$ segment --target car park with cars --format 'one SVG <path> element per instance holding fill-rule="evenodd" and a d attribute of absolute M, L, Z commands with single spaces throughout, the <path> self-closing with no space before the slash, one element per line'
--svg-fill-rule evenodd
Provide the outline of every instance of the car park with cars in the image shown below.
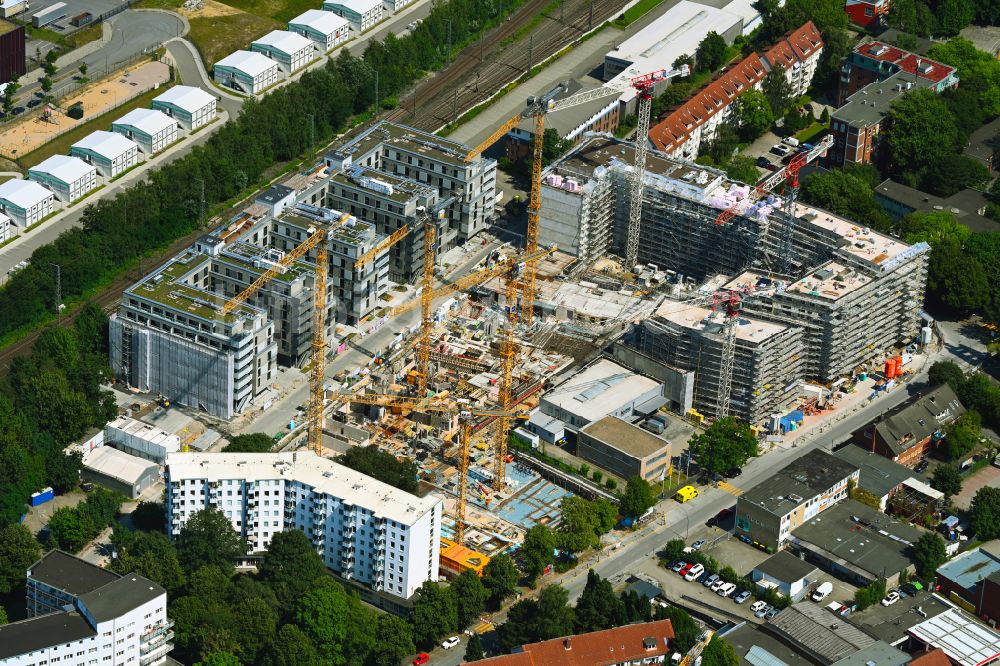
<path fill-rule="evenodd" d="M 747 590 L 743 590 L 734 596 L 734 601 L 738 604 L 742 604 L 746 602 L 751 596 L 751 592 Z"/>

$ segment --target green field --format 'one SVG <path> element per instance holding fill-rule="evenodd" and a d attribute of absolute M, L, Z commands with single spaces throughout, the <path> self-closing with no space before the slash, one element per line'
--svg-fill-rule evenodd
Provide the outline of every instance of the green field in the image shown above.
<path fill-rule="evenodd" d="M 657 6 L 664 0 L 640 0 L 637 4 L 625 12 L 618 18 L 613 21 L 612 25 L 619 28 L 624 29 Z"/>
<path fill-rule="evenodd" d="M 240 13 L 226 16 L 198 17 L 190 19 L 190 30 L 187 37 L 198 49 L 207 69 L 210 71 L 213 64 L 236 50 L 249 48 L 250 42 L 262 36 L 271 30 L 282 27 L 277 21 L 248 13 Z"/>

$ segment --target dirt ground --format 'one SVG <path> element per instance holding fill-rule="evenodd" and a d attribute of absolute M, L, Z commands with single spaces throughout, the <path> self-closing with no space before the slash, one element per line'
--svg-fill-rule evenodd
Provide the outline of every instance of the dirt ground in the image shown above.
<path fill-rule="evenodd" d="M 195 11 L 191 11 L 181 8 L 177 12 L 188 18 L 209 18 L 233 15 L 242 13 L 242 11 L 233 7 L 223 4 L 214 0 L 204 0 L 203 5 Z"/>
<path fill-rule="evenodd" d="M 159 62 L 148 62 L 128 69 L 112 77 L 96 82 L 61 102 L 62 106 L 51 113 L 48 120 L 43 120 L 40 115 L 14 123 L 0 135 L 0 154 L 9 157 L 25 155 L 63 134 L 168 81 L 169 77 L 169 66 Z M 85 115 L 79 121 L 69 117 L 63 112 L 78 101 L 82 101 Z"/>

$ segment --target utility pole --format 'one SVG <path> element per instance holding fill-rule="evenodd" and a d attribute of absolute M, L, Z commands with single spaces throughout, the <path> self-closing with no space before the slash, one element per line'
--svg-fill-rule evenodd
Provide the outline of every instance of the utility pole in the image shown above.
<path fill-rule="evenodd" d="M 529 77 L 532 68 L 533 46 L 533 33 L 529 37 L 529 42 L 528 59 L 526 72 Z"/>
<path fill-rule="evenodd" d="M 590 0 L 589 13 L 588 26 L 588 30 L 592 30 L 593 26 L 594 0 Z"/>
<path fill-rule="evenodd" d="M 454 90 L 453 101 L 453 122 L 457 121 L 458 116 L 457 113 L 457 95 L 458 91 L 457 88 Z"/>
<path fill-rule="evenodd" d="M 447 61 L 450 62 L 451 61 L 452 47 L 452 20 L 448 18 L 448 26 L 447 49 Z"/>
<path fill-rule="evenodd" d="M 49 264 L 55 268 L 55 307 L 57 314 L 57 322 L 61 317 L 62 306 L 61 285 L 61 265 L 53 263 Z"/>
<path fill-rule="evenodd" d="M 373 115 L 377 117 L 379 108 L 379 74 L 377 70 L 374 70 L 375 76 L 375 102 Z"/>

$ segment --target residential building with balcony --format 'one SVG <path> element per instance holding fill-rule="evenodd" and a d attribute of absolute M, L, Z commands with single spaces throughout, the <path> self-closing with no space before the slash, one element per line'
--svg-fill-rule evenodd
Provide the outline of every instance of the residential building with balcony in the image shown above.
<path fill-rule="evenodd" d="M 898 73 L 904 73 L 923 80 L 927 86 L 940 93 L 959 84 L 959 78 L 957 68 L 927 58 L 879 41 L 869 41 L 858 45 L 845 59 L 842 65 L 838 91 L 838 104 L 843 105 L 848 98 L 872 83 L 883 82 Z"/>

